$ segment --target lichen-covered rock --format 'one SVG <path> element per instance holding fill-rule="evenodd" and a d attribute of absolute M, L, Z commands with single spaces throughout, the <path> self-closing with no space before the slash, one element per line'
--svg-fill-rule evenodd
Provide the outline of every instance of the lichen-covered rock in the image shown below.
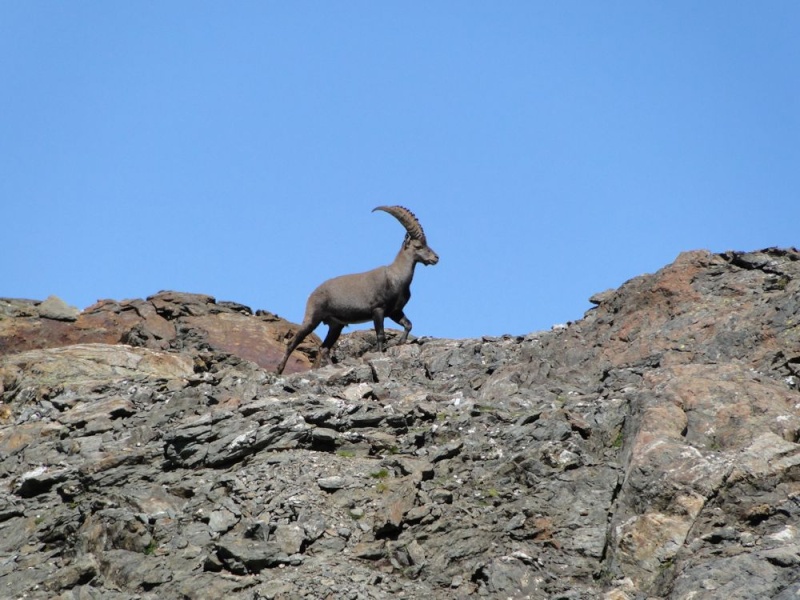
<path fill-rule="evenodd" d="M 308 372 L 309 351 L 294 363 L 299 372 L 277 377 L 270 371 L 290 326 L 233 303 L 218 303 L 210 296 L 164 292 L 143 301 L 104 301 L 68 321 L 43 316 L 41 302 L 0 300 L 0 589 L 10 598 L 417 598 L 748 598 L 795 598 L 800 555 L 800 255 L 796 250 L 771 249 L 749 253 L 688 252 L 663 269 L 592 297 L 597 306 L 578 322 L 525 336 L 455 340 L 419 339 L 377 355 L 371 330 L 345 335 L 330 367 Z"/>

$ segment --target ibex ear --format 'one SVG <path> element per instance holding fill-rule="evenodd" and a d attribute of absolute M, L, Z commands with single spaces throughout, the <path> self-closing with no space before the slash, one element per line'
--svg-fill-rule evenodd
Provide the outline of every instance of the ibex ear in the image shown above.
<path fill-rule="evenodd" d="M 412 240 L 412 239 L 411 235 L 407 233 L 405 236 L 403 244 L 403 247 L 406 248 L 408 247 Z"/>

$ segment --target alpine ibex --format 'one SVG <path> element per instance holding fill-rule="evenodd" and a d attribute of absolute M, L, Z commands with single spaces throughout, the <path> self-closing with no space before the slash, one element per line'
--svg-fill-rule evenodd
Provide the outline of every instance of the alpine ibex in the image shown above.
<path fill-rule="evenodd" d="M 382 352 L 385 345 L 384 318 L 388 317 L 403 327 L 404 331 L 398 343 L 404 344 L 413 325 L 402 311 L 410 298 L 410 287 L 416 264 L 435 265 L 440 257 L 428 246 L 422 226 L 411 211 L 401 206 L 380 206 L 372 210 L 384 211 L 396 217 L 407 230 L 401 249 L 392 263 L 363 273 L 346 275 L 327 280 L 314 290 L 308 299 L 303 323 L 289 343 L 282 360 L 277 369 L 277 373 L 282 373 L 290 355 L 306 336 L 321 323 L 325 323 L 329 328 L 320 350 L 317 365 L 326 359 L 346 325 L 373 321 L 377 337 L 378 350 Z"/>

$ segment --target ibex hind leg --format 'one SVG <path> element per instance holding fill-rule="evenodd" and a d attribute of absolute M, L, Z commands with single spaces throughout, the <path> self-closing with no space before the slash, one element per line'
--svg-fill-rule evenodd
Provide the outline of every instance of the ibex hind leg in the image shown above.
<path fill-rule="evenodd" d="M 344 325 L 340 324 L 331 323 L 326 336 L 322 344 L 318 355 L 313 367 L 316 368 L 322 366 L 330 361 L 330 353 L 332 348 L 338 339 L 343 329 Z"/>
<path fill-rule="evenodd" d="M 319 321 L 315 322 L 311 321 L 312 322 L 304 322 L 297 331 L 294 336 L 289 342 L 282 360 L 276 370 L 277 374 L 281 374 L 282 373 L 291 354 L 308 335 L 319 325 Z"/>

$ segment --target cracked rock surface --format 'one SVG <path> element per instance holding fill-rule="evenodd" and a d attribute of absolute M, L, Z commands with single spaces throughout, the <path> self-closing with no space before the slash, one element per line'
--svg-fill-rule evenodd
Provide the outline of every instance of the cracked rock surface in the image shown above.
<path fill-rule="evenodd" d="M 300 350 L 288 375 L 271 373 L 292 324 L 205 296 L 165 292 L 144 300 L 101 303 L 77 315 L 53 298 L 46 302 L 0 299 L 0 598 L 120 599 L 459 598 L 796 598 L 800 590 L 800 254 L 794 248 L 744 253 L 687 252 L 665 268 L 592 297 L 596 306 L 579 321 L 525 336 L 453 340 L 421 339 L 376 354 L 374 332 L 358 331 L 342 338 L 333 365 L 311 371 L 312 343 Z"/>

